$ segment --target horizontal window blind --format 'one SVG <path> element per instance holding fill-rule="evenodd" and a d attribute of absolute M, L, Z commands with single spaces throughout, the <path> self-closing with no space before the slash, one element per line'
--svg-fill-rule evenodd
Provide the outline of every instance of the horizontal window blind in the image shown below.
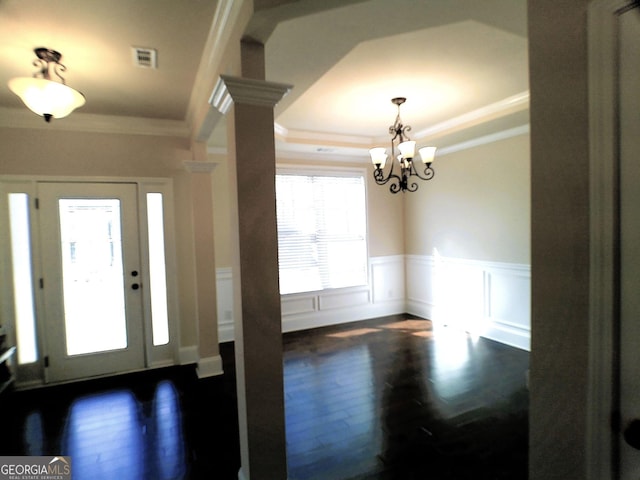
<path fill-rule="evenodd" d="M 365 189 L 363 176 L 355 174 L 348 176 L 312 175 L 287 173 L 276 175 L 277 216 L 280 283 L 280 293 L 285 294 L 362 285 L 367 284 L 367 255 Z"/>

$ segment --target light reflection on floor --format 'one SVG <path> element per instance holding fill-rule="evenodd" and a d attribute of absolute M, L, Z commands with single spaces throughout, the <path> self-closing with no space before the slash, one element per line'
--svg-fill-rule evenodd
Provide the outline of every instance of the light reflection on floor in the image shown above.
<path fill-rule="evenodd" d="M 73 478 L 77 480 L 89 479 L 94 480 L 138 480 L 143 479 L 164 480 L 185 478 L 186 474 L 184 440 L 177 393 L 171 382 L 161 382 L 155 392 L 149 414 L 145 415 L 141 404 L 131 391 L 125 390 L 83 397 L 72 404 L 62 439 L 62 454 L 71 457 Z M 36 431 L 39 427 L 37 414 L 33 414 L 27 418 L 26 427 Z M 39 449 L 37 444 L 30 447 L 34 453 Z"/>
<path fill-rule="evenodd" d="M 178 406 L 178 399 L 176 390 L 172 383 L 165 381 L 159 384 L 154 397 L 152 417 L 155 423 L 154 427 L 155 447 L 155 465 L 157 469 L 159 480 L 165 480 L 183 478 L 185 473 L 185 449 L 182 432 L 182 423 Z"/>
<path fill-rule="evenodd" d="M 25 420 L 24 437 L 27 455 L 32 456 L 40 456 L 44 455 L 45 448 L 44 447 L 44 436 L 42 415 L 40 411 L 34 411 L 27 416 Z"/>
<path fill-rule="evenodd" d="M 123 391 L 83 398 L 73 404 L 66 427 L 63 443 L 63 454 L 71 456 L 74 479 L 110 479 L 117 478 L 123 480 L 143 478 L 143 464 L 140 460 L 144 454 L 143 437 L 145 433 L 136 399 L 130 392 Z"/>

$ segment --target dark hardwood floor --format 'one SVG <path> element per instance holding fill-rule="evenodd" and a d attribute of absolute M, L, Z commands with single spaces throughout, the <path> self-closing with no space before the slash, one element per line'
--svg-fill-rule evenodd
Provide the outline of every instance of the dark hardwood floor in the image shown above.
<path fill-rule="evenodd" d="M 284 335 L 286 418 L 289 480 L 442 479 L 527 479 L 528 397 L 525 381 L 529 353 L 482 339 L 475 340 L 444 328 L 433 331 L 430 321 L 399 316 Z M 74 479 L 237 479 L 239 462 L 233 343 L 220 345 L 226 375 L 198 381 L 192 367 L 178 367 L 8 394 L 0 398 L 2 417 L 0 455 L 71 455 Z"/>

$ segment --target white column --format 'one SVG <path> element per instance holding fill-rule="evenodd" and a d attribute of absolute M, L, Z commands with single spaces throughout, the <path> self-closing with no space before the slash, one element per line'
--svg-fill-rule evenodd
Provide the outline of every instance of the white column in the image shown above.
<path fill-rule="evenodd" d="M 197 321 L 198 345 L 198 374 L 199 378 L 222 374 L 222 364 L 218 346 L 216 278 L 213 218 L 212 172 L 217 163 L 206 161 L 186 161 L 182 164 L 190 174 L 193 223 L 194 253 L 195 258 Z"/>
<path fill-rule="evenodd" d="M 280 298 L 278 280 L 277 238 L 275 198 L 275 180 L 274 107 L 291 86 L 261 80 L 222 76 L 213 96 L 212 104 L 228 115 L 229 131 L 229 172 L 231 185 L 230 198 L 232 242 L 238 246 L 234 267 L 235 323 L 235 343 L 241 454 L 242 467 L 239 476 L 242 480 L 257 479 L 283 480 L 287 479 Z"/>

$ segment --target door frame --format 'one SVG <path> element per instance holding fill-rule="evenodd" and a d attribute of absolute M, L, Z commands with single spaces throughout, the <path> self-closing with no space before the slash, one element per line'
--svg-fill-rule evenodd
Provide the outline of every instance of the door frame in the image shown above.
<path fill-rule="evenodd" d="M 141 369 L 146 367 L 145 319 L 143 305 L 148 289 L 131 290 L 130 284 L 140 280 L 130 278 L 130 270 L 139 270 L 142 263 L 140 252 L 142 242 L 137 207 L 139 199 L 136 183 L 54 182 L 37 182 L 38 216 L 41 234 L 38 242 L 45 288 L 41 288 L 46 308 L 43 313 L 47 354 L 45 382 L 57 383 L 116 373 L 132 369 Z M 118 278 L 121 282 L 122 310 L 126 343 L 124 347 L 72 354 L 68 353 L 68 334 L 69 328 L 66 295 L 67 273 L 64 259 L 66 255 L 60 251 L 63 244 L 62 218 L 59 206 L 60 199 L 70 199 L 77 202 L 86 199 L 91 201 L 104 199 L 117 200 L 119 205 L 117 214 L 122 271 Z M 142 284 L 147 283 L 147 277 L 139 276 Z M 73 297 L 73 303 L 81 301 L 78 297 Z"/>
<path fill-rule="evenodd" d="M 588 433 L 586 441 L 587 479 L 594 480 L 617 478 L 619 470 L 619 400 L 620 368 L 618 355 L 620 340 L 620 290 L 619 227 L 620 223 L 619 206 L 620 187 L 619 178 L 618 77 L 618 17 L 635 4 L 632 0 L 593 0 L 588 7 L 589 110 L 590 172 L 590 263 L 589 308 L 589 365 L 587 423 Z"/>
<path fill-rule="evenodd" d="M 145 368 L 155 368 L 180 364 L 180 326 L 174 212 L 173 179 L 163 177 L 114 177 L 15 175 L 0 175 L 1 191 L 9 192 L 13 191 L 27 193 L 31 201 L 36 198 L 36 187 L 38 182 L 85 183 L 121 183 L 136 184 L 138 192 L 137 203 L 140 240 L 141 277 L 150 279 L 146 200 L 147 193 L 162 193 L 163 199 L 165 258 L 167 297 L 167 311 L 169 319 L 169 343 L 165 345 L 153 346 L 151 318 L 151 300 L 148 294 L 143 295 L 143 316 Z M 47 354 L 45 334 L 43 294 L 37 284 L 42 275 L 39 257 L 40 253 L 38 242 L 40 236 L 38 220 L 30 208 L 32 267 L 34 286 L 34 305 L 36 316 L 38 359 L 37 363 L 15 366 L 17 388 L 29 388 L 47 384 L 44 359 Z M 1 311 L 9 319 L 13 318 L 13 293 L 11 281 L 0 289 Z M 11 272 L 10 257 L 5 258 L 9 251 L 3 248 L 0 264 L 0 269 L 10 277 Z M 15 342 L 15 329 L 11 320 L 7 326 L 11 338 Z M 4 205 L 5 201 L 0 199 L 0 205 Z"/>

